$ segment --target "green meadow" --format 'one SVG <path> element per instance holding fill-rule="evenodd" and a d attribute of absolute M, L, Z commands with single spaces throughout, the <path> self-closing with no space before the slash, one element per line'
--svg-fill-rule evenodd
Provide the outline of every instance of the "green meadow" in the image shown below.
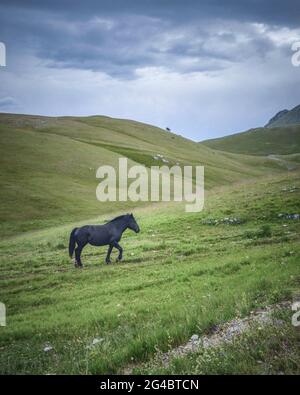
<path fill-rule="evenodd" d="M 291 324 L 292 311 L 284 312 L 285 325 L 280 329 L 271 326 L 244 336 L 237 343 L 209 353 L 201 350 L 193 356 L 174 361 L 166 371 L 155 360 L 155 355 L 184 343 L 195 333 L 201 336 L 217 325 L 238 317 L 245 317 L 254 309 L 291 299 L 299 292 L 300 222 L 285 215 L 300 213 L 300 176 L 297 155 L 288 156 L 296 168 L 289 172 L 279 163 L 266 157 L 220 152 L 149 125 L 103 117 L 75 118 L 51 118 L 0 114 L 1 152 L 1 178 L 0 301 L 6 304 L 8 325 L 0 328 L 0 374 L 88 374 L 121 373 L 130 367 L 137 373 L 299 373 L 299 358 L 296 351 L 299 338 L 297 330 Z M 183 203 L 169 203 L 137 205 L 131 202 L 113 205 L 96 202 L 95 193 L 97 182 L 94 171 L 102 164 L 116 165 L 119 156 L 126 156 L 130 163 L 159 164 L 152 158 L 159 152 L 172 163 L 205 165 L 206 194 L 204 211 L 197 213 L 185 213 Z M 113 264 L 105 265 L 106 247 L 97 248 L 89 246 L 82 251 L 83 269 L 76 269 L 68 255 L 69 234 L 73 227 L 89 223 L 100 223 L 128 210 L 133 211 L 142 231 L 138 234 L 127 231 L 120 243 L 124 249 L 124 261 L 116 262 L 117 252 L 113 252 Z"/>
<path fill-rule="evenodd" d="M 297 125 L 289 125 L 274 127 L 262 127 L 248 130 L 248 131 L 215 139 L 207 140 L 202 143 L 203 144 L 210 148 L 235 153 L 257 155 L 261 155 L 276 154 L 280 155 L 299 154 L 300 136 L 300 127 L 298 123 Z"/>
<path fill-rule="evenodd" d="M 218 152 L 186 139 L 180 136 L 149 125 L 99 116 L 82 118 L 68 117 L 54 118 L 8 114 L 0 114 L 0 163 L 1 167 L 0 184 L 0 220 L 0 236 L 8 236 L 24 232 L 67 223 L 117 211 L 127 211 L 135 206 L 130 202 L 116 202 L 103 204 L 96 200 L 96 188 L 99 181 L 96 178 L 96 169 L 102 165 L 111 165 L 118 169 L 118 157 L 127 157 L 129 165 L 142 164 L 148 167 L 152 165 L 162 165 L 165 163 L 152 159 L 158 153 L 164 155 L 171 165 L 177 163 L 181 166 L 188 165 L 205 165 L 205 185 L 207 189 L 220 185 L 230 184 L 245 178 L 258 176 L 283 170 L 280 164 L 265 157 L 257 158 L 250 156 Z"/>

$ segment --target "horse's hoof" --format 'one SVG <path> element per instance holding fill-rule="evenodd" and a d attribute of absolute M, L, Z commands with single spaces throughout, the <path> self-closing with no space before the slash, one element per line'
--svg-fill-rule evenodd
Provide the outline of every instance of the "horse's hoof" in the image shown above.
<path fill-rule="evenodd" d="M 106 264 L 111 264 L 111 260 L 106 260 Z"/>
<path fill-rule="evenodd" d="M 83 268 L 83 265 L 76 262 L 75 262 L 74 266 L 76 267 L 74 268 Z"/>

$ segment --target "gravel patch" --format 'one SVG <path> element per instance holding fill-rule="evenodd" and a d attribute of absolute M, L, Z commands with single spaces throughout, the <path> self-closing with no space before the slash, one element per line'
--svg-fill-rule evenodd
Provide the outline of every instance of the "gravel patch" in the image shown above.
<path fill-rule="evenodd" d="M 208 348 L 211 347 L 216 347 L 224 343 L 227 343 L 232 341 L 234 337 L 238 336 L 250 329 L 251 325 L 256 324 L 263 326 L 267 324 L 282 325 L 284 321 L 278 320 L 274 320 L 272 317 L 272 313 L 276 310 L 291 307 L 291 303 L 287 301 L 273 305 L 265 307 L 267 308 L 256 310 L 251 312 L 250 316 L 243 318 L 236 318 L 224 324 L 218 325 L 215 326 L 209 335 L 199 336 L 195 333 L 187 343 L 162 354 L 161 359 L 164 366 L 168 366 L 170 359 L 176 357 L 181 357 L 193 352 L 197 352 L 200 347 Z"/>

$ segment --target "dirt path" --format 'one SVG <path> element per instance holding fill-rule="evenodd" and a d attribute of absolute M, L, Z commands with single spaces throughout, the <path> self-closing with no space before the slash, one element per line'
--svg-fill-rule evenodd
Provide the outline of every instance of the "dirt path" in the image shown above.
<path fill-rule="evenodd" d="M 291 301 L 285 301 L 274 305 L 268 306 L 263 309 L 259 309 L 251 312 L 250 316 L 243 318 L 234 319 L 224 324 L 218 325 L 215 326 L 209 335 L 205 335 L 200 337 L 196 334 L 191 337 L 187 343 L 177 347 L 165 353 L 155 355 L 156 361 L 160 360 L 163 366 L 167 367 L 171 359 L 175 357 L 182 357 L 190 353 L 198 352 L 199 347 L 209 348 L 212 347 L 216 347 L 225 343 L 231 342 L 235 336 L 237 336 L 249 330 L 253 324 L 261 326 L 268 324 L 282 325 L 284 321 L 272 319 L 272 313 L 276 310 L 287 309 L 291 308 Z M 131 374 L 134 367 L 132 366 L 125 369 L 122 373 L 125 374 Z"/>
<path fill-rule="evenodd" d="M 297 166 L 293 163 L 289 162 L 284 159 L 273 154 L 271 154 L 266 157 L 269 159 L 274 160 L 279 162 L 284 166 L 286 167 L 288 171 L 291 171 L 297 169 Z"/>

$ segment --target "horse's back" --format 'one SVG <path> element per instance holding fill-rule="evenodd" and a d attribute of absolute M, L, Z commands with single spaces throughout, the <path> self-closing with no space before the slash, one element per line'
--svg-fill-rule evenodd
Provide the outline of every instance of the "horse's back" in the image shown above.
<path fill-rule="evenodd" d="M 104 225 L 86 225 L 78 229 L 78 231 L 77 236 L 80 241 L 89 243 L 92 245 L 99 246 L 109 244 L 110 240 L 110 235 L 109 228 L 108 228 L 105 223 Z"/>

